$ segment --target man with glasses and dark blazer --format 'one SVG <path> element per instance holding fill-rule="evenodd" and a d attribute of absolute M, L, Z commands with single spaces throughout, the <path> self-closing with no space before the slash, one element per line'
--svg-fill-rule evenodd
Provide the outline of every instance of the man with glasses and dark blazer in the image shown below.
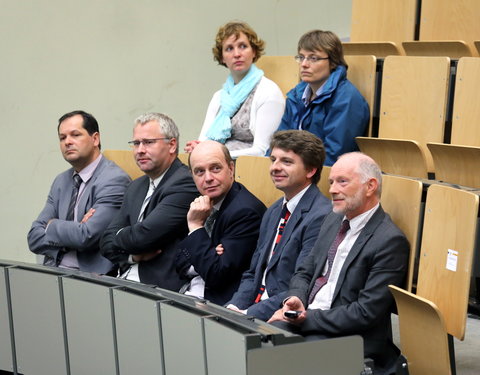
<path fill-rule="evenodd" d="M 136 163 L 145 175 L 132 182 L 126 193 L 122 207 L 105 232 L 101 241 L 101 253 L 120 267 L 119 277 L 157 286 L 177 292 L 185 282 L 175 270 L 175 259 L 178 242 L 186 236 L 188 232 L 186 216 L 190 206 L 190 202 L 196 198 L 198 193 L 189 170 L 177 157 L 179 134 L 177 126 L 168 116 L 158 113 L 146 113 L 136 119 L 131 143 Z"/>

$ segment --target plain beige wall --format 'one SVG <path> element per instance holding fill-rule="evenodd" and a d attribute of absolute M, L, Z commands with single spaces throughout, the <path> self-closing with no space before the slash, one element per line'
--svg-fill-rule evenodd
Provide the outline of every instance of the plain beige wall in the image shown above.
<path fill-rule="evenodd" d="M 82 1 L 62 0 L 39 1 L 31 0 L 0 0 L 0 69 L 1 167 L 3 177 L 0 197 L 2 238 L 0 250 L 0 259 L 35 262 L 35 256 L 28 250 L 26 236 L 32 222 L 44 205 L 50 185 L 54 177 L 69 166 L 60 156 L 56 133 L 57 119 L 65 113 L 79 108 L 92 113 L 99 121 L 103 148 L 126 149 L 130 139 L 133 119 L 145 111 L 159 111 L 169 114 L 180 128 L 181 144 L 198 135 L 209 100 L 214 91 L 220 88 L 227 75 L 227 70 L 213 62 L 211 51 L 215 34 L 220 25 L 232 19 L 247 21 L 267 43 L 266 53 L 270 55 L 294 55 L 299 36 L 308 30 L 318 28 L 335 31 L 342 38 L 350 36 L 351 0 L 246 0 L 242 1 L 218 0 L 86 0 Z"/>

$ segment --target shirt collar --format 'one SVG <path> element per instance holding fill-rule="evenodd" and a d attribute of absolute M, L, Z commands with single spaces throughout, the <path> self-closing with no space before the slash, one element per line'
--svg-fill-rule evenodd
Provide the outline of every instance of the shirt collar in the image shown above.
<path fill-rule="evenodd" d="M 310 103 L 310 99 L 312 92 L 312 91 L 309 85 L 307 84 L 305 88 L 302 96 L 302 100 L 305 106 L 306 106 Z M 318 97 L 321 93 L 327 81 L 325 81 L 316 92 L 314 97 Z"/>
<path fill-rule="evenodd" d="M 376 205 L 369 210 L 353 218 L 349 221 L 350 229 L 350 233 L 353 235 L 358 232 L 362 230 L 373 215 L 379 207 L 380 205 L 378 202 Z M 345 215 L 343 220 L 347 219 Z"/>
<path fill-rule="evenodd" d="M 163 174 L 162 174 L 158 177 L 152 180 L 153 179 L 150 179 L 150 183 L 152 183 L 152 181 L 155 187 L 156 188 L 157 188 L 163 178 L 169 169 L 168 167 L 164 172 Z"/>
<path fill-rule="evenodd" d="M 284 196 L 283 203 L 283 204 L 287 203 L 287 208 L 291 215 L 294 211 L 299 202 L 305 193 L 311 185 L 310 183 L 308 186 L 307 186 L 302 190 L 294 196 L 294 197 L 287 201 L 285 197 Z"/>
<path fill-rule="evenodd" d="M 77 173 L 81 178 L 83 183 L 87 183 L 92 176 L 100 161 L 103 156 L 100 154 L 95 160 L 84 168 L 79 172 Z"/>
<path fill-rule="evenodd" d="M 219 211 L 224 200 L 225 200 L 225 195 L 220 201 L 213 205 L 213 208 L 218 211 Z"/>

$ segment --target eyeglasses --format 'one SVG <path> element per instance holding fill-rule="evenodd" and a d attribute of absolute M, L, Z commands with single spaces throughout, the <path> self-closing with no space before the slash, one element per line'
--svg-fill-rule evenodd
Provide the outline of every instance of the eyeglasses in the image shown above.
<path fill-rule="evenodd" d="M 315 63 L 320 61 L 323 60 L 327 60 L 330 58 L 328 57 L 319 57 L 314 55 L 310 56 L 296 55 L 294 58 L 298 64 L 303 63 L 304 60 L 308 60 L 306 61 L 310 63 Z"/>
<path fill-rule="evenodd" d="M 158 138 L 148 139 L 137 140 L 129 141 L 128 144 L 133 148 L 138 148 L 140 145 L 141 143 L 144 147 L 148 147 L 151 146 L 160 140 L 169 140 L 172 138 L 163 137 L 162 138 Z"/>

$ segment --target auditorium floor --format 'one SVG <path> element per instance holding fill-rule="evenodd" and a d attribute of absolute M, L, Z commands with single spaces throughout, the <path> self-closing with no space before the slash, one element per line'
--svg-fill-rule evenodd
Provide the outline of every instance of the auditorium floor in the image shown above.
<path fill-rule="evenodd" d="M 464 341 L 454 339 L 456 362 L 457 375 L 480 375 L 480 320 L 478 316 L 470 315 L 468 316 L 466 332 Z M 396 315 L 392 315 L 392 320 L 394 336 L 394 341 L 400 348 L 398 330 L 398 319 Z"/>

